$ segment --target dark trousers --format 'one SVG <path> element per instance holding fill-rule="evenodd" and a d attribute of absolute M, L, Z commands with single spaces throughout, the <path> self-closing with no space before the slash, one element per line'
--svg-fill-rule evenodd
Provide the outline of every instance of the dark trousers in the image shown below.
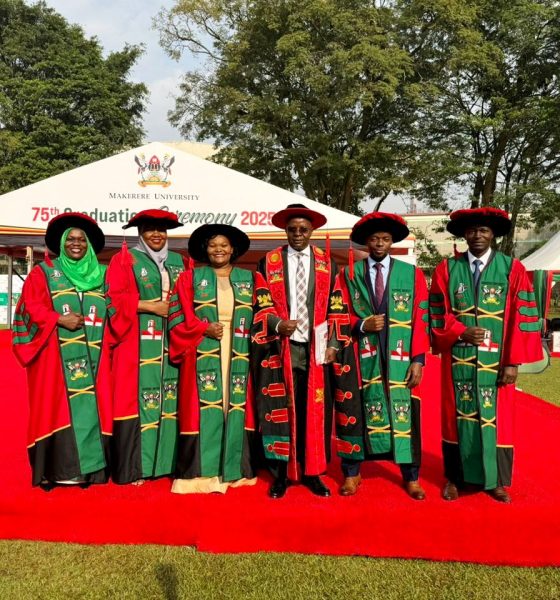
<path fill-rule="evenodd" d="M 290 350 L 292 365 L 292 373 L 294 389 L 294 396 L 296 420 L 296 454 L 297 460 L 300 464 L 303 471 L 305 471 L 305 460 L 307 405 L 308 372 L 309 362 L 310 344 L 290 341 Z M 274 460 L 269 461 L 269 468 L 274 477 L 279 478 L 285 478 L 287 471 L 287 462 Z"/>
<path fill-rule="evenodd" d="M 343 458 L 341 464 L 343 473 L 345 477 L 352 477 L 357 476 L 360 472 L 361 465 L 363 461 Z M 419 466 L 412 464 L 399 464 L 402 477 L 404 482 L 417 481 L 419 477 Z"/>

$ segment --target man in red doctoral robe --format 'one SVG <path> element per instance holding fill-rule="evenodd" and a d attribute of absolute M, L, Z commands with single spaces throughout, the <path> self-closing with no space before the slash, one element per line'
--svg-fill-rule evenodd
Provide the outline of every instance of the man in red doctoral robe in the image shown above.
<path fill-rule="evenodd" d="M 392 243 L 405 239 L 409 233 L 406 223 L 399 215 L 374 211 L 356 222 L 351 234 L 352 241 L 366 247 L 369 255 L 365 260 L 349 265 L 339 274 L 337 288 L 331 299 L 330 319 L 332 332 L 329 352 L 335 352 L 334 346 L 341 346 L 334 366 L 336 385 L 335 399 L 337 440 L 337 450 L 342 459 L 342 468 L 345 478 L 340 490 L 340 495 L 349 496 L 356 494 L 361 483 L 360 467 L 363 460 L 391 460 L 399 465 L 406 493 L 415 500 L 424 500 L 425 493 L 419 481 L 421 453 L 420 424 L 420 400 L 417 387 L 421 381 L 425 355 L 429 348 L 427 287 L 422 270 L 390 256 Z"/>
<path fill-rule="evenodd" d="M 509 503 L 511 499 L 504 486 L 511 485 L 513 461 L 513 418 L 515 407 L 515 384 L 519 364 L 537 361 L 543 356 L 539 333 L 541 326 L 534 294 L 525 269 L 520 262 L 492 249 L 493 240 L 508 233 L 512 224 L 506 212 L 490 207 L 476 209 L 460 210 L 452 213 L 446 229 L 454 235 L 465 238 L 469 249 L 466 253 L 444 260 L 435 270 L 430 291 L 431 332 L 433 352 L 442 356 L 442 424 L 444 465 L 447 482 L 442 493 L 445 500 L 456 500 L 464 484 L 473 484 L 485 490 L 497 501 Z"/>
<path fill-rule="evenodd" d="M 322 249 L 309 244 L 313 231 L 327 222 L 323 215 L 300 204 L 294 204 L 275 214 L 272 220 L 274 225 L 286 231 L 288 245 L 270 251 L 259 264 L 258 269 L 266 281 L 257 277 L 252 354 L 256 401 L 265 455 L 275 480 L 269 491 L 269 497 L 283 498 L 289 483 L 301 480 L 315 495 L 326 497 L 331 493 L 320 477 L 326 470 L 329 454 L 332 414 L 330 366 L 316 360 L 314 329 L 327 321 L 329 296 L 334 286 L 336 266 Z"/>

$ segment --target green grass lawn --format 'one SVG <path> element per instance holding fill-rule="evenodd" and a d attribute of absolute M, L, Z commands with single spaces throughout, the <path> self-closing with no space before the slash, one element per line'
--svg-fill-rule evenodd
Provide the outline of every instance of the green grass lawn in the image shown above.
<path fill-rule="evenodd" d="M 558 600 L 560 596 L 560 569 L 496 568 L 453 563 L 279 554 L 217 555 L 198 553 L 189 548 L 157 546 L 86 546 L 42 543 L 0 542 L 0 596 L 3 600 L 14 599 L 86 598 L 193 599 L 311 599 L 452 600 L 474 599 L 495 600 Z"/>
<path fill-rule="evenodd" d="M 560 387 L 558 383 L 560 380 L 560 358 L 551 358 L 551 366 L 546 369 L 543 373 L 537 374 L 520 374 L 516 385 L 526 392 L 544 399 L 556 405 L 560 406 Z"/>
<path fill-rule="evenodd" d="M 191 548 L 160 546 L 87 546 L 53 543 L 0 541 L 0 600 L 101 598 L 176 599 L 291 599 L 398 600 L 560 600 L 560 569 L 488 567 L 478 565 L 409 560 L 314 556 L 266 553 L 243 555 L 216 555 L 200 553 Z M 560 405 L 560 359 L 553 359 L 551 367 L 540 375 L 521 375 L 517 384 L 525 391 Z"/>

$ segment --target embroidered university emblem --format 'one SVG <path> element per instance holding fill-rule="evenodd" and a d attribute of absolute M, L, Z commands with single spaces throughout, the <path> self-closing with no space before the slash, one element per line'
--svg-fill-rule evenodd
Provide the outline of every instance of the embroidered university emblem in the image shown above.
<path fill-rule="evenodd" d="M 177 398 L 176 392 L 177 390 L 177 382 L 170 382 L 164 384 L 165 399 L 168 400 L 176 400 Z"/>
<path fill-rule="evenodd" d="M 66 365 L 71 374 L 71 380 L 74 381 L 78 379 L 84 378 L 88 376 L 86 365 L 87 364 L 85 359 L 80 360 L 67 362 Z"/>
<path fill-rule="evenodd" d="M 410 293 L 397 293 L 399 292 L 393 294 L 393 298 L 395 303 L 395 311 L 400 312 L 404 312 L 408 311 L 408 306 L 410 298 Z"/>
<path fill-rule="evenodd" d="M 142 187 L 157 185 L 164 187 L 171 185 L 169 178 L 171 174 L 171 168 L 176 158 L 166 153 L 161 161 L 157 155 L 153 155 L 147 163 L 144 154 L 135 155 L 134 160 L 138 167 L 138 173 L 141 178 L 137 183 Z"/>
<path fill-rule="evenodd" d="M 273 306 L 271 295 L 269 293 L 265 293 L 257 296 L 257 299 L 259 307 L 262 308 Z"/>
<path fill-rule="evenodd" d="M 480 392 L 483 399 L 483 402 L 482 407 L 485 408 L 492 408 L 493 406 L 492 402 L 491 401 L 492 399 L 494 394 L 494 390 L 491 388 L 481 388 Z"/>
<path fill-rule="evenodd" d="M 394 409 L 396 416 L 396 420 L 401 423 L 405 423 L 408 422 L 408 414 L 410 409 L 409 405 L 405 404 L 395 404 Z"/>
<path fill-rule="evenodd" d="M 145 409 L 158 409 L 160 405 L 160 392 L 144 392 L 142 395 L 144 401 L 143 403 Z"/>
<path fill-rule="evenodd" d="M 236 376 L 234 375 L 232 379 L 233 389 L 234 390 L 232 390 L 234 394 L 243 394 L 244 392 L 244 385 L 246 380 L 246 376 Z"/>
<path fill-rule="evenodd" d="M 492 304 L 496 305 L 501 303 L 501 296 L 503 289 L 501 286 L 489 286 L 485 285 L 482 289 L 483 295 L 483 304 Z"/>
<path fill-rule="evenodd" d="M 456 384 L 459 391 L 459 399 L 463 401 L 472 401 L 473 399 L 472 393 L 473 385 L 470 383 L 459 382 Z"/>
<path fill-rule="evenodd" d="M 369 417 L 370 421 L 374 422 L 378 422 L 383 421 L 383 407 L 382 403 L 378 402 L 371 405 L 367 410 Z"/>
<path fill-rule="evenodd" d="M 200 386 L 202 391 L 216 391 L 217 387 L 215 386 L 216 374 L 215 372 L 211 372 L 204 374 L 200 374 L 199 377 Z"/>
<path fill-rule="evenodd" d="M 233 284 L 236 288 L 240 296 L 252 296 L 252 287 L 251 283 L 245 282 L 236 282 Z"/>
<path fill-rule="evenodd" d="M 331 295 L 330 298 L 330 309 L 333 311 L 337 310 L 341 310 L 343 307 L 343 302 L 342 298 L 338 295 Z"/>

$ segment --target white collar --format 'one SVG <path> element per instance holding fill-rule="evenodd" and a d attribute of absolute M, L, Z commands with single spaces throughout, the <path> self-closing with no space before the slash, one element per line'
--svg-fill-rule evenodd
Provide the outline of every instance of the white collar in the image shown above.
<path fill-rule="evenodd" d="M 477 259 L 481 261 L 482 264 L 481 267 L 484 268 L 488 262 L 492 253 L 492 248 L 489 248 L 483 255 L 479 257 L 475 257 L 470 251 L 469 249 L 467 252 L 467 256 L 469 261 L 469 265 L 473 266 L 472 265 L 475 259 Z"/>
<path fill-rule="evenodd" d="M 388 269 L 390 265 L 390 258 L 391 260 L 390 254 L 387 254 L 383 260 L 381 261 L 376 261 L 369 256 L 368 257 L 368 265 L 370 270 L 373 269 L 375 264 L 379 262 L 383 267 L 383 268 Z"/>
<path fill-rule="evenodd" d="M 305 256 L 310 256 L 311 248 L 309 244 L 304 250 L 298 251 L 288 245 L 288 257 L 296 255 L 300 253 L 304 255 Z"/>

